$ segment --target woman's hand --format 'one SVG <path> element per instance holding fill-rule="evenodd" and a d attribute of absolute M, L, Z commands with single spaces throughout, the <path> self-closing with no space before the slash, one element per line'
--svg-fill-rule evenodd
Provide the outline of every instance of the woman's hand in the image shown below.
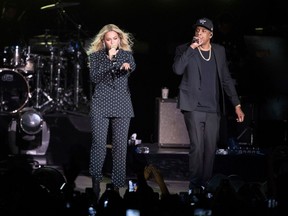
<path fill-rule="evenodd" d="M 131 70 L 130 65 L 129 63 L 123 63 L 123 64 L 120 68 L 120 70 L 124 70 L 129 71 Z"/>

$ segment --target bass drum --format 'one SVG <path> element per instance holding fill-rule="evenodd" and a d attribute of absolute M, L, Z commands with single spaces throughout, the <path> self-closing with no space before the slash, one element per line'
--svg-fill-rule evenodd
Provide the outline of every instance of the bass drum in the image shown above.
<path fill-rule="evenodd" d="M 18 71 L 17 70 L 4 68 L 5 69 L 0 69 L 0 107 L 1 111 L 11 113 L 16 113 L 22 109 L 27 103 L 29 99 L 30 92 L 28 83 L 25 77 Z"/>

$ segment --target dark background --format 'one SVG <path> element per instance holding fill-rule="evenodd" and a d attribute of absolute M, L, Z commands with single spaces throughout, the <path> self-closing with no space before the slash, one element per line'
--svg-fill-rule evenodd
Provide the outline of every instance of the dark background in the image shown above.
<path fill-rule="evenodd" d="M 78 1 L 16 0 L 6 1 L 0 0 L 1 7 L 11 4 L 18 7 L 17 20 L 10 25 L 2 26 L 0 37 L 2 46 L 18 45 L 24 47 L 31 45 L 36 36 L 46 34 L 58 37 L 61 42 L 61 49 L 67 50 L 72 42 L 79 42 L 84 49 L 90 41 L 103 25 L 113 23 L 133 34 L 135 38 L 134 52 L 137 68 L 130 80 L 131 90 L 135 111 L 135 117 L 132 122 L 131 132 L 137 132 L 138 138 L 145 142 L 155 142 L 156 137 L 155 130 L 155 98 L 160 96 L 162 86 L 167 86 L 170 90 L 169 98 L 177 97 L 177 87 L 181 78 L 173 74 L 172 67 L 175 48 L 178 44 L 190 41 L 193 36 L 193 24 L 199 17 L 207 17 L 213 20 L 215 28 L 213 40 L 224 45 L 226 49 L 232 76 L 235 80 L 238 91 L 243 103 L 247 118 L 244 124 L 233 131 L 234 135 L 251 126 L 256 129 L 258 137 L 258 145 L 272 145 L 276 143 L 286 142 L 287 96 L 288 71 L 287 70 L 288 44 L 287 40 L 288 30 L 287 22 L 288 10 L 280 0 L 229 0 L 210 0 L 206 1 L 178 0 L 85 0 Z M 40 7 L 59 2 L 63 6 L 42 10 Z M 234 122 L 234 117 L 232 111 L 228 117 L 228 122 Z M 89 80 L 85 79 L 83 85 L 90 86 Z M 20 36 L 21 40 L 15 43 Z"/>

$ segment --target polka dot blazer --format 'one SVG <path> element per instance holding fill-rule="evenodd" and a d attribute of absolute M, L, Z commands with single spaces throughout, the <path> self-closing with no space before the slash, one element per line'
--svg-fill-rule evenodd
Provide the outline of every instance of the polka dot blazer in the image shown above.
<path fill-rule="evenodd" d="M 128 82 L 128 78 L 133 71 L 135 70 L 136 66 L 133 56 L 131 52 L 122 50 L 120 49 L 117 54 L 113 61 L 107 58 L 105 50 L 101 50 L 97 52 L 89 54 L 89 60 L 90 74 L 91 82 L 95 84 L 95 86 L 91 101 L 91 115 L 98 115 L 104 117 L 134 117 L 134 114 Z M 131 70 L 128 71 L 124 70 L 120 70 L 120 68 L 124 62 L 131 64 L 130 65 Z"/>

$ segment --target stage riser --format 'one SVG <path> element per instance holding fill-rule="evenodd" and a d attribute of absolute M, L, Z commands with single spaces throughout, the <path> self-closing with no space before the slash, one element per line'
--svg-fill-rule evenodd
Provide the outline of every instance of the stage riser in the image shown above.
<path fill-rule="evenodd" d="M 64 115 L 59 117 L 49 116 L 45 118 L 51 130 L 51 136 L 47 158 L 47 164 L 54 166 L 62 166 L 75 173 L 74 177 L 79 172 L 88 170 L 89 158 L 89 150 L 91 143 L 91 134 L 88 127 L 82 130 L 75 126 L 75 121 L 72 121 Z M 135 170 L 139 170 L 144 163 L 155 165 L 163 175 L 164 179 L 171 180 L 189 180 L 188 167 L 188 149 L 181 148 L 181 153 L 179 153 L 179 148 L 161 148 L 156 144 L 149 144 L 150 150 L 150 154 L 140 154 L 138 155 L 141 159 L 139 163 L 132 161 L 128 153 L 127 175 L 132 175 Z M 266 174 L 267 164 L 266 157 L 261 155 L 251 154 L 253 155 L 216 155 L 214 174 L 221 173 L 227 175 L 238 175 L 250 181 L 261 181 L 266 180 Z M 10 121 L 10 118 L 2 118 L 2 122 L 1 127 L 4 140 L 6 140 L 7 133 L 4 131 Z M 104 169 L 107 173 L 111 172 L 111 152 L 108 151 Z M 1 153 L 4 158 L 7 153 L 7 144 L 5 141 L 1 143 L 2 153 Z M 90 126 L 87 123 L 87 118 L 85 118 L 86 126 Z M 130 167 L 132 163 L 134 167 Z"/>

